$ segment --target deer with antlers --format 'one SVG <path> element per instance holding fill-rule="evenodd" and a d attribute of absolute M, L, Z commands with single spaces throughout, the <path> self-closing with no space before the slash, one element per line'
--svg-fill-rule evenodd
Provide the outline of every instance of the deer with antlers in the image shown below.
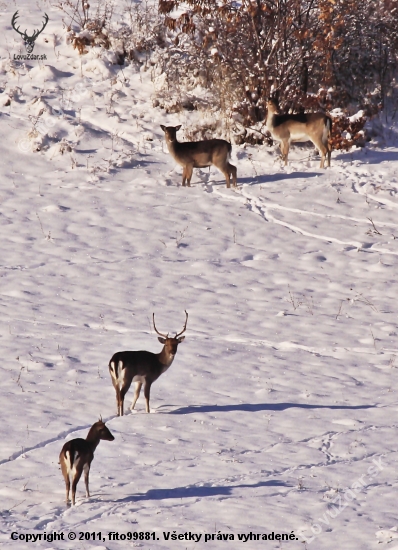
<path fill-rule="evenodd" d="M 185 339 L 185 336 L 181 336 L 186 330 L 188 318 L 188 314 L 185 310 L 186 316 L 185 324 L 182 331 L 177 334 L 173 337 L 160 333 L 157 329 L 155 323 L 155 316 L 153 312 L 153 324 L 155 332 L 159 335 L 158 341 L 164 346 L 161 352 L 156 354 L 148 351 L 124 351 L 115 353 L 110 360 L 109 365 L 109 370 L 114 388 L 116 392 L 117 410 L 118 416 L 123 416 L 124 412 L 124 398 L 132 383 L 135 382 L 135 391 L 133 401 L 130 408 L 133 410 L 140 394 L 142 385 L 144 384 L 144 394 L 146 402 L 146 412 L 150 413 L 150 391 L 152 383 L 158 379 L 171 365 L 177 352 L 178 345 Z"/>
<path fill-rule="evenodd" d="M 330 167 L 331 153 L 331 149 L 328 142 L 331 134 L 332 120 L 329 116 L 321 112 L 313 113 L 291 114 L 280 114 L 278 104 L 275 99 L 270 99 L 267 103 L 267 112 L 266 126 L 273 139 L 280 142 L 281 155 L 285 165 L 287 165 L 288 155 L 290 143 L 295 141 L 300 142 L 311 141 L 321 154 L 321 159 L 320 168 L 324 168 L 325 161 L 327 156 L 328 167 Z"/>
<path fill-rule="evenodd" d="M 75 505 L 76 488 L 83 471 L 85 475 L 86 498 L 90 496 L 89 491 L 89 474 L 91 463 L 94 457 L 94 452 L 100 441 L 101 440 L 113 441 L 114 437 L 101 419 L 90 428 L 86 439 L 78 438 L 68 441 L 63 447 L 59 457 L 59 461 L 66 486 L 66 504 L 69 505 L 69 496 L 72 479 L 72 504 Z"/>
<path fill-rule="evenodd" d="M 22 32 L 18 29 L 21 27 L 16 27 L 16 22 L 19 16 L 17 10 L 13 15 L 11 23 L 14 30 L 22 36 L 26 49 L 29 54 L 33 52 L 34 47 L 36 38 L 39 36 L 46 26 L 48 22 L 49 18 L 45 12 L 44 16 L 44 22 L 42 28 L 39 30 L 35 30 L 31 36 L 28 35 L 26 28 L 24 32 Z"/>

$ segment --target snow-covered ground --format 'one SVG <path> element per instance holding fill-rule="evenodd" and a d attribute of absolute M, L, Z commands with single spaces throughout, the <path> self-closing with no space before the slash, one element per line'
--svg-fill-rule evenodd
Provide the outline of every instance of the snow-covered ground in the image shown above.
<path fill-rule="evenodd" d="M 82 56 L 66 44 L 59 11 L 43 0 L 1 3 L 0 126 L 1 130 L 0 215 L 1 234 L 0 339 L 2 355 L 0 397 L 0 543 L 2 548 L 145 548 L 218 549 L 248 547 L 362 550 L 389 543 L 389 550 L 398 550 L 397 477 L 398 277 L 398 144 L 394 129 L 386 130 L 385 140 L 348 153 L 332 153 L 332 168 L 322 171 L 311 147 L 292 147 L 288 168 L 282 167 L 275 151 L 267 147 L 234 146 L 232 162 L 238 167 L 238 189 L 226 189 L 223 175 L 215 170 L 195 170 L 191 189 L 181 187 L 181 173 L 167 152 L 160 125 L 184 125 L 179 134 L 206 115 L 199 113 L 168 114 L 152 105 L 157 80 L 150 70 L 112 65 L 111 54 L 93 50 Z M 112 353 L 126 349 L 161 350 L 150 322 L 154 311 L 160 332 L 182 330 L 186 309 L 190 315 L 186 335 L 171 368 L 152 387 L 152 414 L 146 414 L 142 395 L 133 414 L 119 418 L 107 365 Z M 99 444 L 91 470 L 91 499 L 84 498 L 84 481 L 79 482 L 76 507 L 66 508 L 64 483 L 58 464 L 58 455 L 67 438 L 84 437 L 101 414 L 116 440 Z M 51 19 L 37 41 L 34 54 L 47 54 L 46 61 L 9 61 L 26 50 L 9 22 L 18 8 L 22 27 L 38 27 L 45 10 Z M 59 542 L 12 540 L 11 536 L 52 533 L 99 533 L 103 539 Z M 237 534 L 293 533 L 298 541 L 239 541 Z M 155 541 L 108 541 L 109 533 L 156 532 Z M 165 540 L 163 533 L 202 534 L 201 540 Z M 234 535 L 234 541 L 217 540 L 217 534 Z"/>

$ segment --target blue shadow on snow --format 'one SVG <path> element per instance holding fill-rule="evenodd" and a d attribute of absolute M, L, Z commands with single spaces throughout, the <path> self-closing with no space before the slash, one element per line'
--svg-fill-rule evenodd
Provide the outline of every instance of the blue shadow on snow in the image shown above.
<path fill-rule="evenodd" d="M 291 487 L 291 485 L 277 480 L 265 481 L 252 484 L 246 484 L 227 486 L 193 486 L 179 487 L 168 489 L 151 489 L 145 493 L 130 496 L 113 501 L 118 503 L 123 502 L 134 502 L 146 500 L 182 499 L 183 498 L 197 498 L 223 496 L 227 497 L 232 495 L 232 491 L 238 489 L 253 489 L 270 486 L 273 487 Z"/>
<path fill-rule="evenodd" d="M 248 412 L 271 411 L 281 411 L 292 408 L 311 409 L 348 410 L 355 410 L 375 408 L 377 405 L 358 405 L 354 406 L 344 405 L 323 405 L 311 404 L 289 403 L 262 403 L 256 404 L 244 403 L 242 404 L 218 405 L 194 405 L 180 408 L 169 412 L 168 414 L 182 414 L 218 412 L 226 412 L 241 411 Z"/>
<path fill-rule="evenodd" d="M 306 179 L 314 177 L 321 176 L 323 172 L 293 172 L 289 173 L 281 172 L 270 174 L 263 174 L 259 176 L 251 177 L 246 177 L 240 178 L 238 175 L 238 185 L 247 184 L 257 185 L 262 184 L 269 183 L 286 180 L 295 179 Z"/>

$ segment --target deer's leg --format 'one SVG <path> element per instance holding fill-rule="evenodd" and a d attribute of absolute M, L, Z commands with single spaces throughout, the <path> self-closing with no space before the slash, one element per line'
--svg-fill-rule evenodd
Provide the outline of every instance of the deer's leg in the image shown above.
<path fill-rule="evenodd" d="M 72 504 L 75 505 L 75 502 L 76 488 L 81 476 L 82 472 L 82 468 L 80 467 L 76 467 L 75 475 L 74 476 L 72 482 Z"/>
<path fill-rule="evenodd" d="M 124 399 L 127 392 L 129 388 L 129 386 L 127 387 L 123 387 L 120 389 L 119 400 L 119 416 L 123 416 L 124 414 Z"/>
<path fill-rule="evenodd" d="M 115 372 L 115 366 L 114 362 L 110 362 L 110 371 L 112 383 L 115 390 L 116 396 L 117 414 L 119 417 L 119 383 L 117 379 L 117 376 Z"/>
<path fill-rule="evenodd" d="M 87 463 L 83 465 L 85 483 L 86 491 L 86 497 L 90 497 L 89 488 L 89 477 L 90 465 L 91 464 Z"/>
<path fill-rule="evenodd" d="M 234 187 L 238 186 L 237 185 L 237 169 L 234 165 L 230 164 L 228 164 L 229 173 L 232 178 Z"/>
<path fill-rule="evenodd" d="M 135 389 L 133 401 L 131 405 L 130 409 L 133 410 L 137 401 L 139 397 L 142 385 L 142 382 L 138 381 L 136 381 L 135 384 Z"/>
<path fill-rule="evenodd" d="M 321 157 L 320 168 L 324 168 L 324 167 L 326 156 L 329 152 L 328 145 L 324 143 L 322 139 L 317 139 L 312 141 L 315 147 L 319 150 Z"/>
<path fill-rule="evenodd" d="M 288 161 L 289 143 L 288 141 L 282 141 L 280 145 L 281 151 L 282 160 L 283 160 L 285 166 L 287 165 Z"/>
<path fill-rule="evenodd" d="M 186 167 L 184 164 L 183 168 L 182 181 L 182 186 L 185 186 L 186 184 L 186 178 L 187 180 L 186 173 Z"/>
<path fill-rule="evenodd" d="M 187 183 L 187 186 L 190 186 L 190 184 L 193 172 L 193 165 L 191 164 L 189 164 L 185 166 L 185 171 Z"/>
<path fill-rule="evenodd" d="M 320 167 L 321 169 L 324 168 L 325 155 L 322 147 L 320 146 L 322 145 L 317 144 L 316 147 L 318 150 L 318 152 L 321 157 L 320 163 Z"/>
<path fill-rule="evenodd" d="M 117 415 L 120 416 L 120 390 L 118 386 L 119 385 L 114 385 L 116 394 L 117 411 Z"/>
<path fill-rule="evenodd" d="M 69 505 L 69 501 L 70 483 L 70 479 L 65 462 L 61 459 L 60 463 L 61 465 L 61 470 L 65 481 L 66 489 L 66 504 Z"/>
<path fill-rule="evenodd" d="M 226 181 L 226 187 L 229 188 L 230 188 L 230 173 L 228 169 L 223 169 L 222 171 L 225 177 Z"/>
<path fill-rule="evenodd" d="M 224 156 L 220 157 L 213 157 L 213 163 L 216 168 L 222 172 L 226 180 L 226 187 L 230 189 L 230 178 L 232 175 L 234 187 L 236 184 L 236 167 L 228 163 L 227 159 Z"/>
<path fill-rule="evenodd" d="M 327 159 L 327 166 L 330 167 L 331 157 L 331 145 L 329 142 L 330 132 L 331 128 L 330 128 L 329 124 L 326 124 L 324 131 L 322 134 L 321 141 L 325 148 L 325 156 Z"/>
<path fill-rule="evenodd" d="M 68 477 L 65 481 L 66 485 L 66 504 L 69 505 L 69 500 L 70 486 L 70 482 L 69 475 Z"/>
<path fill-rule="evenodd" d="M 152 382 L 148 380 L 145 381 L 144 390 L 144 394 L 146 402 L 146 412 L 149 413 L 150 411 L 149 400 L 150 402 L 150 390 Z"/>

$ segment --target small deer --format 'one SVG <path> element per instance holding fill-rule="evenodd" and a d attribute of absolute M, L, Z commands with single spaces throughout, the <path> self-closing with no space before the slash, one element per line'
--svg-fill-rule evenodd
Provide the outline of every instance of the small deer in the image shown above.
<path fill-rule="evenodd" d="M 152 383 L 158 379 L 171 365 L 177 352 L 178 345 L 185 339 L 185 336 L 180 336 L 185 332 L 188 319 L 188 314 L 185 310 L 186 316 L 185 324 L 182 331 L 174 337 L 160 333 L 157 329 L 155 323 L 155 317 L 153 313 L 153 323 L 154 329 L 159 336 L 158 341 L 163 344 L 163 348 L 161 352 L 157 354 L 147 351 L 124 351 L 115 353 L 112 357 L 109 363 L 109 369 L 113 385 L 116 391 L 117 411 L 118 416 L 123 416 L 124 412 L 124 398 L 132 382 L 135 382 L 135 390 L 133 402 L 130 408 L 133 410 L 140 394 L 142 385 L 144 384 L 144 394 L 146 402 L 146 412 L 150 413 L 150 391 Z"/>
<path fill-rule="evenodd" d="M 190 186 L 193 170 L 193 168 L 203 168 L 213 165 L 221 171 L 225 175 L 227 189 L 230 187 L 230 180 L 232 176 L 234 188 L 237 184 L 237 171 L 236 167 L 229 163 L 232 147 L 228 141 L 220 139 L 212 139 L 203 141 L 191 142 L 178 142 L 176 135 L 181 126 L 171 127 L 160 126 L 165 133 L 165 139 L 169 151 L 174 160 L 183 167 L 182 185 Z"/>
<path fill-rule="evenodd" d="M 267 112 L 266 126 L 273 139 L 280 142 L 281 153 L 285 166 L 287 164 L 290 142 L 299 141 L 306 141 L 310 140 L 321 153 L 321 159 L 320 168 L 324 168 L 326 156 L 328 160 L 328 165 L 330 168 L 331 150 L 328 141 L 331 134 L 332 119 L 322 112 L 303 114 L 288 114 L 284 115 L 280 114 L 278 104 L 276 100 L 270 99 L 267 103 L 268 114 Z"/>
<path fill-rule="evenodd" d="M 101 419 L 90 428 L 86 439 L 78 438 L 68 441 L 63 447 L 59 457 L 59 461 L 66 486 L 66 504 L 69 505 L 69 497 L 71 481 L 72 479 L 72 504 L 75 505 L 75 500 L 76 488 L 83 471 L 85 476 L 86 497 L 90 497 L 89 490 L 89 474 L 91 463 L 94 457 L 94 452 L 100 441 L 101 440 L 113 441 L 114 437 Z"/>

